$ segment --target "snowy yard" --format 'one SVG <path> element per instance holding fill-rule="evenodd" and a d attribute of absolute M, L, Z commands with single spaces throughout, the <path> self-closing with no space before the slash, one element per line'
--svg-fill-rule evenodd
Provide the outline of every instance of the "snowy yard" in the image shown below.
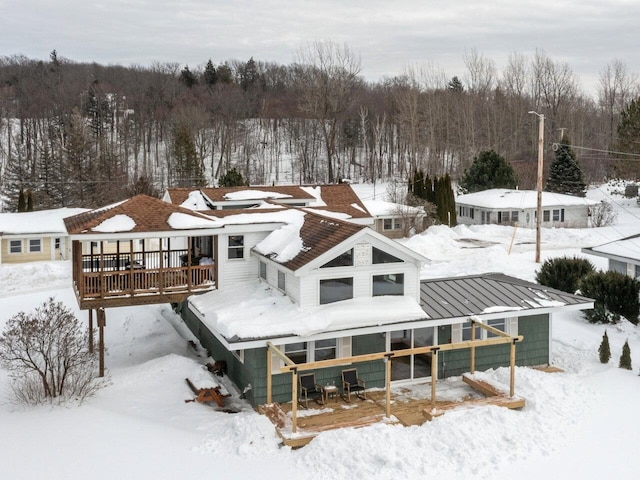
<path fill-rule="evenodd" d="M 637 478 L 634 458 L 640 422 L 636 407 L 640 392 L 640 338 L 637 328 L 627 322 L 607 327 L 613 360 L 605 366 L 598 362 L 597 351 L 605 326 L 589 324 L 576 313 L 553 317 L 552 362 L 565 373 L 546 373 L 518 367 L 516 374 L 516 392 L 527 400 L 522 411 L 487 407 L 454 411 L 418 428 L 385 425 L 325 432 L 299 451 L 281 447 L 272 424 L 242 401 L 233 385 L 224 385 L 233 394 L 232 407 L 240 412 L 228 415 L 203 404 L 184 402 L 194 396 L 183 379 L 205 362 L 180 334 L 184 330 L 168 305 L 109 309 L 106 332 L 108 385 L 80 406 L 21 408 L 7 402 L 9 387 L 6 372 L 0 371 L 0 456 L 2 479 L 69 479 L 85 477 L 97 479 L 138 479 L 280 477 L 336 478 L 410 479 L 431 477 L 492 479 L 585 478 Z M 438 226 L 403 242 L 429 259 L 421 274 L 427 278 L 497 271 L 532 281 L 539 265 L 534 262 L 535 231 L 498 226 L 455 227 Z M 50 296 L 62 301 L 85 320 L 87 312 L 79 312 L 71 288 L 70 263 L 59 262 L 0 267 L 0 325 L 19 311 L 31 311 Z M 580 254 L 580 249 L 640 232 L 640 210 L 634 201 L 614 197 L 620 212 L 615 226 L 596 229 L 542 231 L 542 258 Z M 631 349 L 634 371 L 616 368 L 623 344 L 628 339 Z M 485 373 L 493 382 L 508 383 L 508 368 Z M 590 192 L 589 196 L 598 200 L 608 193 L 603 189 Z M 355 188 L 363 198 L 374 195 L 357 184 Z M 606 267 L 603 258 L 589 257 L 598 268 Z"/>

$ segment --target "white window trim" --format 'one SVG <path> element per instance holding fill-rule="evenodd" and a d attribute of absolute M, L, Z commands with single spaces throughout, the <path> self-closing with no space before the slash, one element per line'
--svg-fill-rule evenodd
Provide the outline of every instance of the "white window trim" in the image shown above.
<path fill-rule="evenodd" d="M 8 249 L 9 256 L 10 255 L 19 255 L 24 253 L 24 244 L 23 240 L 9 240 Z M 14 252 L 10 251 L 12 250 L 11 243 L 14 242 L 19 242 L 20 244 L 20 251 L 18 252 Z"/>
<path fill-rule="evenodd" d="M 28 244 L 28 253 L 32 254 L 41 253 L 43 252 L 43 243 L 44 243 L 42 238 L 31 238 L 27 240 Z M 31 247 L 31 242 L 33 241 L 37 241 L 39 242 L 39 246 L 38 250 L 32 250 Z"/>
<path fill-rule="evenodd" d="M 237 359 L 243 364 L 244 364 L 244 357 L 245 351 L 243 350 L 232 350 L 231 352 L 233 356 Z"/>
<path fill-rule="evenodd" d="M 518 336 L 518 317 L 505 317 L 504 321 L 505 325 L 505 334 L 512 336 Z M 452 329 L 451 334 L 452 342 L 457 343 L 463 341 L 463 331 L 470 323 L 466 323 L 456 324 L 452 325 Z M 476 332 L 476 340 L 482 340 L 487 339 L 487 330 L 480 328 Z M 498 320 L 497 318 L 490 320 Z"/>
<path fill-rule="evenodd" d="M 232 262 L 238 262 L 243 261 L 247 259 L 246 250 L 246 235 L 242 234 L 236 235 L 229 235 L 227 238 L 227 261 Z M 238 236 L 243 237 L 243 243 L 242 247 L 238 246 L 230 246 L 230 236 Z M 229 252 L 231 249 L 238 250 L 242 249 L 242 258 L 232 258 L 229 256 Z"/>
<path fill-rule="evenodd" d="M 352 337 L 342 337 L 340 338 L 336 338 L 336 358 L 343 358 L 351 356 L 352 348 Z M 272 374 L 278 374 L 282 373 L 279 369 L 285 366 L 284 361 L 278 356 L 275 353 L 271 352 L 272 358 Z M 307 362 L 314 362 L 315 346 L 315 340 L 307 340 Z M 277 348 L 283 352 L 285 350 L 284 345 L 276 345 Z"/>

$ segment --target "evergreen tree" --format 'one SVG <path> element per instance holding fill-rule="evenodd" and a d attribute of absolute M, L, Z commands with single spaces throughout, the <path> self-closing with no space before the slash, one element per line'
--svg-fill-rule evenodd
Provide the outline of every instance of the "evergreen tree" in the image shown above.
<path fill-rule="evenodd" d="M 617 127 L 618 144 L 616 149 L 622 152 L 636 154 L 640 154 L 640 96 L 636 99 L 631 101 L 627 107 L 621 113 L 620 120 Z M 628 156 L 621 155 L 619 160 L 615 165 L 616 175 L 622 178 L 630 178 L 635 180 L 637 176 L 637 162 Z"/>
<path fill-rule="evenodd" d="M 610 346 L 608 336 L 606 330 L 605 331 L 602 340 L 598 350 L 600 362 L 606 364 L 610 360 L 611 356 Z"/>
<path fill-rule="evenodd" d="M 252 56 L 242 68 L 240 72 L 240 84 L 244 91 L 246 91 L 255 85 L 259 78 L 259 76 L 256 63 Z"/>
<path fill-rule="evenodd" d="M 233 73 L 231 68 L 226 63 L 222 63 L 218 66 L 217 71 L 218 81 L 222 83 L 229 84 L 233 83 Z"/>
<path fill-rule="evenodd" d="M 421 199 L 426 199 L 425 182 L 424 174 L 422 170 L 417 170 L 414 174 L 412 180 L 410 181 L 408 191 L 417 197 Z"/>
<path fill-rule="evenodd" d="M 471 165 L 464 173 L 460 183 L 462 190 L 469 193 L 496 188 L 503 188 L 512 189 L 516 187 L 517 183 L 515 173 L 512 166 L 501 156 L 493 150 L 480 152 Z"/>
<path fill-rule="evenodd" d="M 25 212 L 26 210 L 26 203 L 24 191 L 22 188 L 20 188 L 18 200 L 17 211 L 20 212 Z"/>
<path fill-rule="evenodd" d="M 243 178 L 241 173 L 237 171 L 235 167 L 221 176 L 218 183 L 220 187 L 227 187 L 244 186 L 245 182 Z"/>
<path fill-rule="evenodd" d="M 204 176 L 204 169 L 202 163 L 198 157 L 194 141 L 188 128 L 184 126 L 178 126 L 175 131 L 174 135 L 173 152 L 175 178 L 172 186 L 179 187 L 193 187 L 206 185 L 206 180 Z"/>
<path fill-rule="evenodd" d="M 575 154 L 569 146 L 570 142 L 569 138 L 564 134 L 561 141 L 558 145 L 555 155 L 555 159 L 551 164 L 545 190 L 551 192 L 582 197 L 586 196 L 586 184 L 584 179 L 584 175 L 576 160 Z"/>
<path fill-rule="evenodd" d="M 31 190 L 28 190 L 27 193 L 26 211 L 31 213 L 34 209 L 34 207 L 33 194 Z"/>
<path fill-rule="evenodd" d="M 447 89 L 448 90 L 455 93 L 459 93 L 463 92 L 464 88 L 462 83 L 457 76 L 455 76 L 448 82 Z"/>
<path fill-rule="evenodd" d="M 450 226 L 454 226 L 457 225 L 457 214 L 454 191 L 453 191 L 451 178 L 448 173 L 446 173 L 443 180 L 444 188 L 446 192 L 446 196 L 447 210 L 449 212 L 449 216 Z"/>
<path fill-rule="evenodd" d="M 192 73 L 187 65 L 186 65 L 181 72 L 180 76 L 180 80 L 187 88 L 191 88 L 197 84 L 197 80 L 196 76 Z"/>
<path fill-rule="evenodd" d="M 434 180 L 429 176 L 427 175 L 424 180 L 425 196 L 426 200 L 434 205 L 436 203 L 435 184 Z"/>
<path fill-rule="evenodd" d="M 632 370 L 632 362 L 630 352 L 630 348 L 627 340 L 623 346 L 622 353 L 619 362 L 619 368 L 623 368 L 628 370 Z"/>
<path fill-rule="evenodd" d="M 215 67 L 210 58 L 206 65 L 203 75 L 203 81 L 205 85 L 212 87 L 217 83 L 218 79 L 218 75 Z"/>

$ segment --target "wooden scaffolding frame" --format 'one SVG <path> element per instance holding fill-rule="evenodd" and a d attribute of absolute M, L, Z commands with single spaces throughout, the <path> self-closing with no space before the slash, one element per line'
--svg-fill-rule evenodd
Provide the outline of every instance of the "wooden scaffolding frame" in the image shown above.
<path fill-rule="evenodd" d="M 272 403 L 272 352 L 286 364 L 279 369 L 281 373 L 292 373 L 292 432 L 297 433 L 297 422 L 298 372 L 337 366 L 343 366 L 370 361 L 381 360 L 385 362 L 385 401 L 386 405 L 385 414 L 388 419 L 391 415 L 391 359 L 412 355 L 432 353 L 431 370 L 431 406 L 435 407 L 436 401 L 437 354 L 441 351 L 448 351 L 466 349 L 470 349 L 470 373 L 475 373 L 475 362 L 476 348 L 480 347 L 505 344 L 510 344 L 510 397 L 515 396 L 515 374 L 516 344 L 524 339 L 523 335 L 513 336 L 488 325 L 477 319 L 471 318 L 471 339 L 461 342 L 391 351 L 386 351 L 320 361 L 300 364 L 296 364 L 283 352 L 271 342 L 267 342 L 267 404 Z M 476 326 L 497 336 L 491 338 L 483 339 L 476 339 Z"/>

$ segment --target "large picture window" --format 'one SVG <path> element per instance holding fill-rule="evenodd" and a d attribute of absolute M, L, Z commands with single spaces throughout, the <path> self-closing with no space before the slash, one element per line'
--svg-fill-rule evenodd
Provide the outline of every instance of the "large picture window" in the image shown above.
<path fill-rule="evenodd" d="M 244 235 L 229 235 L 228 252 L 228 259 L 240 259 L 244 258 Z"/>
<path fill-rule="evenodd" d="M 338 278 L 336 279 L 332 279 L 320 280 L 320 304 L 327 304 L 353 298 L 353 278 Z"/>
<path fill-rule="evenodd" d="M 373 296 L 392 295 L 404 295 L 404 274 L 388 274 L 384 275 L 373 275 Z"/>

